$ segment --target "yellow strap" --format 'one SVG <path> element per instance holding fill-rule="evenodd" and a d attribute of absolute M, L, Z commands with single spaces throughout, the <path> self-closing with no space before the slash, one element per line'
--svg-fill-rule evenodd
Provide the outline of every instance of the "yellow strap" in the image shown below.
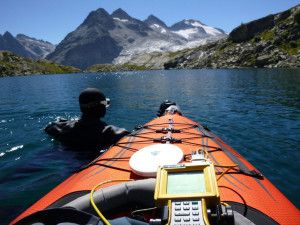
<path fill-rule="evenodd" d="M 224 171 L 222 173 L 217 179 L 218 182 L 230 169 L 231 171 L 231 168 L 229 168 Z"/>
<path fill-rule="evenodd" d="M 231 168 L 239 166 L 237 164 L 229 165 L 218 165 L 214 164 L 215 167 L 226 168 Z"/>
<path fill-rule="evenodd" d="M 221 202 L 222 205 L 227 206 L 231 206 L 229 204 L 225 202 Z"/>
<path fill-rule="evenodd" d="M 218 181 L 228 172 L 232 169 L 238 166 L 237 164 L 233 165 L 214 165 L 215 167 L 226 168 L 228 168 L 226 170 L 222 172 L 222 174 L 217 178 L 217 182 Z"/>
<path fill-rule="evenodd" d="M 93 187 L 90 193 L 90 201 L 94 209 L 104 223 L 104 224 L 109 225 L 110 225 L 109 221 L 107 220 L 98 208 L 95 203 L 93 197 L 93 195 L 96 189 L 101 186 L 108 183 L 114 182 L 131 181 L 133 180 L 131 179 L 122 179 L 118 180 L 110 180 L 102 182 Z"/>
<path fill-rule="evenodd" d="M 204 222 L 205 225 L 210 225 L 210 223 L 208 219 L 207 212 L 207 208 L 205 199 L 201 199 L 202 205 L 202 214 Z"/>

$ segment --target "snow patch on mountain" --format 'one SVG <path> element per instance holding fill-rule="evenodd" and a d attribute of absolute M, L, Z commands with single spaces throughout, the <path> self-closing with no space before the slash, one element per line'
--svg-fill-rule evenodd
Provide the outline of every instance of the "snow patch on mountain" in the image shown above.
<path fill-rule="evenodd" d="M 176 31 L 173 31 L 173 33 L 175 33 L 187 39 L 188 39 L 194 34 L 198 33 L 198 29 L 196 28 L 192 28 L 188 29 Z"/>
<path fill-rule="evenodd" d="M 152 24 L 154 25 L 150 25 L 151 28 L 158 31 L 158 32 L 163 33 L 167 33 L 167 30 L 161 26 L 157 24 Z"/>
<path fill-rule="evenodd" d="M 122 19 L 115 17 L 112 19 L 117 20 L 121 22 L 129 22 L 129 20 L 127 19 Z"/>
<path fill-rule="evenodd" d="M 184 20 L 173 25 L 174 26 L 169 27 L 156 17 L 151 15 L 144 21 L 154 32 L 148 32 L 147 38 L 135 38 L 134 43 L 128 44 L 123 45 L 124 47 L 117 58 L 112 62 L 116 64 L 120 64 L 129 62 L 134 59 L 139 55 L 147 54 L 155 52 L 170 52 L 182 50 L 188 48 L 193 48 L 197 46 L 206 44 L 210 42 L 215 41 L 226 36 L 226 34 L 217 29 L 208 26 L 196 20 Z"/>
<path fill-rule="evenodd" d="M 212 38 L 213 39 L 216 37 L 222 38 L 222 37 L 226 36 L 225 32 L 222 32 L 222 30 L 211 27 L 204 24 L 199 21 L 190 19 L 188 20 L 184 20 L 175 24 L 172 26 L 170 28 L 172 32 L 177 34 L 185 38 L 189 41 L 193 41 L 192 42 L 196 41 L 200 39 Z"/>
<path fill-rule="evenodd" d="M 203 24 L 198 21 L 193 21 L 195 22 L 191 22 L 190 24 L 195 27 L 200 27 L 204 29 L 206 33 L 214 36 L 220 35 L 224 34 L 219 30 L 217 29 Z"/>

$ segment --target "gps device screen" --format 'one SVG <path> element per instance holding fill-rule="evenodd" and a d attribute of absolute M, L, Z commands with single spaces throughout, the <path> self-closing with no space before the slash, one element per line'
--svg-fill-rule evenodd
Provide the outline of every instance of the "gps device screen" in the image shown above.
<path fill-rule="evenodd" d="M 205 180 L 203 171 L 189 171 L 191 172 L 187 172 L 173 173 L 172 172 L 168 173 L 167 188 L 167 194 L 189 194 L 204 193 L 205 191 Z"/>

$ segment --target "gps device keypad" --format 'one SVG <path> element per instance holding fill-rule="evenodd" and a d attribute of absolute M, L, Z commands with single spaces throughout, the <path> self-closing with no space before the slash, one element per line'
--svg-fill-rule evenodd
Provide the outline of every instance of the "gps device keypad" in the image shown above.
<path fill-rule="evenodd" d="M 172 201 L 172 204 L 171 221 L 170 225 L 204 225 L 203 220 L 199 217 L 202 216 L 202 212 L 200 212 L 201 208 L 201 201 L 193 200 L 188 200 L 180 201 L 176 200 L 178 201 Z"/>

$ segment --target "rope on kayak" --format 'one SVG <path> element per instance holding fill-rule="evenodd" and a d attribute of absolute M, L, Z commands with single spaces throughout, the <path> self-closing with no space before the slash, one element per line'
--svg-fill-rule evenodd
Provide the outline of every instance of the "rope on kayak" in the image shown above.
<path fill-rule="evenodd" d="M 227 168 L 227 169 L 223 171 L 217 179 L 218 182 L 226 173 L 228 173 L 231 169 L 235 169 L 234 168 L 239 166 L 236 164 L 234 165 L 214 165 L 215 167 L 226 168 Z"/>
<path fill-rule="evenodd" d="M 163 128 L 155 130 L 155 133 L 160 133 L 167 134 L 168 132 L 175 133 L 181 133 L 181 130 L 180 129 L 168 128 Z"/>
<path fill-rule="evenodd" d="M 98 208 L 95 203 L 93 197 L 93 195 L 96 189 L 105 184 L 115 182 L 132 181 L 132 179 L 119 179 L 117 180 L 108 180 L 100 183 L 93 187 L 93 188 L 90 193 L 90 201 L 94 209 L 104 223 L 104 224 L 108 225 L 112 225 L 109 222 L 104 216 Z"/>
<path fill-rule="evenodd" d="M 159 138 L 157 138 L 151 139 L 155 142 L 164 143 L 182 143 L 182 140 L 180 139 L 178 139 L 170 137 L 163 137 Z"/>
<path fill-rule="evenodd" d="M 198 136 L 196 136 L 184 138 L 181 138 L 181 140 L 186 140 L 200 138 L 206 138 L 211 136 L 203 135 L 199 135 L 195 134 L 193 134 Z"/>
<path fill-rule="evenodd" d="M 114 166 L 102 163 L 96 163 L 93 165 L 96 165 L 112 169 L 117 170 L 128 172 L 130 173 L 132 171 L 121 167 Z"/>
<path fill-rule="evenodd" d="M 120 142 L 119 141 L 118 145 L 115 145 L 113 146 L 117 146 L 121 144 L 125 144 L 136 143 L 142 143 L 146 144 L 149 143 L 149 140 L 139 140 L 141 141 L 137 141 L 131 142 L 133 141 L 127 142 Z M 151 141 L 153 141 L 153 138 L 151 138 Z"/>
<path fill-rule="evenodd" d="M 221 185 L 218 185 L 219 188 L 224 188 L 229 190 L 236 194 L 241 200 L 243 203 L 240 203 L 244 206 L 244 210 L 243 214 L 246 218 L 247 214 L 248 208 L 248 205 L 246 201 L 242 195 L 237 191 L 230 187 Z"/>
<path fill-rule="evenodd" d="M 227 172 L 227 174 L 241 174 L 252 177 L 259 179 L 263 179 L 264 177 L 261 173 L 256 170 L 245 171 L 241 169 L 239 169 L 239 170 Z"/>
<path fill-rule="evenodd" d="M 138 148 L 135 148 L 122 145 L 117 143 L 118 144 L 113 145 L 115 146 L 123 148 L 127 148 L 125 149 L 131 151 L 135 152 L 139 150 Z"/>
<path fill-rule="evenodd" d="M 196 133 L 184 131 L 183 133 L 185 134 L 196 135 L 203 136 L 203 137 L 216 138 L 207 134 L 204 134 L 202 131 L 203 134 Z"/>
<path fill-rule="evenodd" d="M 115 157 L 111 158 L 101 158 L 96 161 L 96 162 L 105 161 L 127 161 L 131 158 L 129 157 Z"/>
<path fill-rule="evenodd" d="M 240 169 L 238 164 L 228 165 L 224 165 L 214 164 L 214 167 L 221 168 L 228 168 L 220 173 L 220 174 L 216 172 L 216 175 L 220 175 L 219 176 L 217 179 L 217 181 L 221 179 L 224 175 L 229 173 L 230 170 L 233 170 L 238 173 L 244 173 L 245 172 Z M 205 149 L 200 149 L 197 151 L 205 153 L 204 154 L 204 158 L 208 159 L 209 157 L 209 152 Z M 193 161 L 192 160 L 192 154 L 186 155 L 185 156 L 185 160 Z M 187 157 L 189 156 L 190 158 Z"/>
<path fill-rule="evenodd" d="M 128 136 L 134 137 L 143 138 L 149 140 L 153 140 L 153 138 L 140 135 L 130 135 Z"/>
<path fill-rule="evenodd" d="M 172 122 L 172 126 L 177 125 L 185 125 L 188 127 L 184 127 L 180 129 L 169 128 L 162 128 L 158 129 L 154 127 L 156 127 L 166 125 L 170 125 L 170 123 L 166 123 L 168 122 L 164 123 L 157 124 L 145 125 L 139 125 L 134 128 L 137 129 L 146 129 L 151 130 L 157 133 L 167 132 L 169 131 L 173 133 L 179 133 L 183 131 L 184 130 L 186 130 L 199 127 L 199 125 L 198 124 L 180 123 Z"/>
<path fill-rule="evenodd" d="M 221 175 L 216 179 L 218 180 L 226 174 L 232 173 L 241 174 L 249 176 L 260 179 L 264 178 L 263 177 L 263 175 L 259 172 L 257 170 L 245 171 L 241 169 L 240 169 L 238 164 L 232 165 L 216 165 L 216 164 L 213 166 L 221 168 L 226 168 L 228 169 L 224 171 L 220 174 L 217 175 Z M 230 170 L 234 170 L 234 172 L 229 172 Z"/>
<path fill-rule="evenodd" d="M 183 140 L 182 143 L 191 145 L 196 146 L 205 147 L 206 148 L 210 148 L 214 150 L 221 151 L 223 150 L 219 147 L 213 146 L 202 144 L 190 142 Z"/>
<path fill-rule="evenodd" d="M 137 126 L 145 129 L 148 129 L 149 127 L 158 126 L 167 125 L 170 123 L 166 122 L 164 123 L 162 123 L 154 124 L 147 125 Z M 199 125 L 197 124 L 186 123 L 182 123 L 174 122 L 173 125 L 184 125 L 191 126 L 191 128 L 195 127 L 199 127 Z"/>
<path fill-rule="evenodd" d="M 180 139 L 164 137 L 156 138 L 145 137 L 140 135 L 139 136 L 131 135 L 131 137 L 136 137 L 145 139 L 146 140 L 134 141 L 134 143 L 149 143 L 149 141 L 164 143 L 168 142 L 171 143 L 183 143 L 192 145 L 197 146 L 201 146 L 209 148 L 213 148 L 213 149 L 217 150 L 221 149 L 219 147 L 204 145 L 196 143 L 188 142 L 184 140 L 186 140 L 200 138 L 204 138 L 208 137 L 204 135 L 200 135 L 196 137 L 182 138 Z M 133 142 L 120 142 L 115 145 L 116 146 L 120 146 L 118 145 L 131 143 Z"/>
<path fill-rule="evenodd" d="M 186 140 L 198 138 L 203 138 L 207 137 L 212 138 L 214 137 L 207 135 L 202 132 L 204 134 L 200 134 L 189 132 L 183 131 L 190 129 L 199 127 L 199 125 L 197 124 L 183 123 L 177 123 L 170 119 L 169 122 L 154 124 L 146 125 L 142 125 L 136 126 L 135 130 L 136 129 L 138 130 L 143 129 L 147 130 L 146 129 L 150 130 L 150 132 L 141 133 L 138 135 L 134 134 L 130 134 L 127 136 L 142 138 L 146 140 L 153 140 L 154 142 L 167 143 L 182 143 L 182 140 Z M 180 133 L 191 134 L 195 135 L 194 137 L 190 137 L 186 138 L 178 139 L 171 137 L 169 137 L 171 133 Z M 156 133 L 161 133 L 169 135 L 166 137 L 156 138 L 146 137 L 142 135 L 149 134 L 153 134 Z M 188 127 L 184 127 L 180 129 L 174 129 L 173 126 L 176 125 L 185 125 Z M 163 126 L 165 125 L 169 125 L 169 127 L 165 127 L 158 129 L 154 127 Z M 135 141 L 139 143 L 144 143 L 144 141 Z M 124 144 L 129 142 L 120 142 L 122 143 L 117 143 L 120 144 Z"/>

